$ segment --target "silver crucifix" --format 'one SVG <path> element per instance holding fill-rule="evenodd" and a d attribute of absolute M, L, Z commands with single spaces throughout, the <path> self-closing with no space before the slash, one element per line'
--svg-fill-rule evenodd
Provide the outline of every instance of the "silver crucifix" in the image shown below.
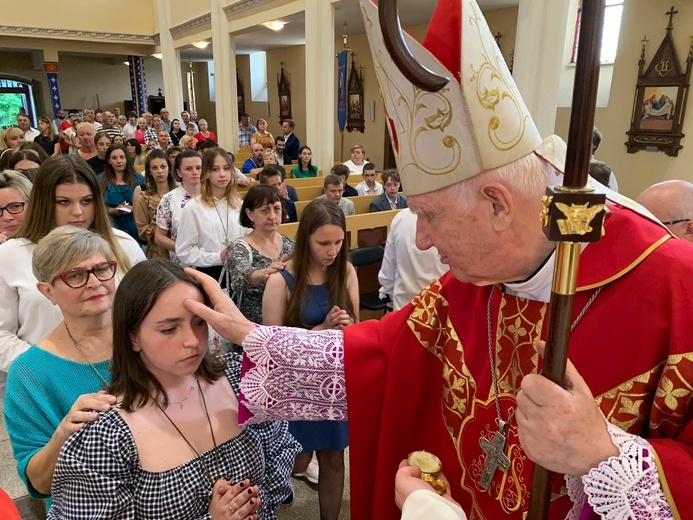
<path fill-rule="evenodd" d="M 485 438 L 480 438 L 480 445 L 486 456 L 480 480 L 480 485 L 484 490 L 488 490 L 496 472 L 500 467 L 504 471 L 508 470 L 510 466 L 510 460 L 505 453 L 506 438 L 505 433 L 507 423 L 501 421 L 499 430 L 495 433 L 492 442 Z"/>

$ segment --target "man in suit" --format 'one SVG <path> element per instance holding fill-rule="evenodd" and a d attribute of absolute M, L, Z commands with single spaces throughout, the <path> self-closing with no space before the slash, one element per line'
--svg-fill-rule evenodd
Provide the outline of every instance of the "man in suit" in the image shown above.
<path fill-rule="evenodd" d="M 293 161 L 297 161 L 301 144 L 299 140 L 294 133 L 295 123 L 293 120 L 286 120 L 282 122 L 282 128 L 284 135 L 285 146 L 283 155 Z M 288 164 L 285 161 L 284 164 Z"/>
<path fill-rule="evenodd" d="M 382 174 L 382 180 L 384 187 L 384 192 L 371 202 L 369 209 L 370 212 L 386 211 L 391 210 L 407 208 L 408 206 L 406 197 L 398 193 L 401 182 L 399 174 L 395 169 L 387 169 Z"/>

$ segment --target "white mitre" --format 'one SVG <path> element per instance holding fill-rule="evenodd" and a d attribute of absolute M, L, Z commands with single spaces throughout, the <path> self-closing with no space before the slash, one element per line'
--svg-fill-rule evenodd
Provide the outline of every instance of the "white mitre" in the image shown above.
<path fill-rule="evenodd" d="M 387 51 L 378 19 L 378 8 L 369 0 L 361 0 L 361 7 L 401 178 L 407 195 L 418 195 L 437 190 L 468 179 L 481 172 L 508 164 L 533 152 L 541 156 L 562 173 L 565 160 L 565 144 L 558 136 L 551 136 L 543 142 L 479 8 L 474 0 L 440 0 L 430 23 L 426 41 L 428 49 L 406 34 L 405 39 L 416 61 L 438 75 L 452 78 L 440 92 L 427 92 L 411 84 L 399 70 Z M 440 57 L 450 68 L 446 67 L 433 53 Z"/>

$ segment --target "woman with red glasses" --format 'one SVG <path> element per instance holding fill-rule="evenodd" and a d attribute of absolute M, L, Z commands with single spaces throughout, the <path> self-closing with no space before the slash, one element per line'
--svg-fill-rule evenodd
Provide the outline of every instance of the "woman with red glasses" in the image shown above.
<path fill-rule="evenodd" d="M 32 268 L 38 282 L 37 289 L 50 303 L 60 309 L 63 319 L 54 330 L 18 357 L 11 366 L 8 376 L 5 399 L 5 419 L 19 475 L 34 498 L 50 498 L 52 477 L 61 447 L 70 435 L 98 417 L 97 411 L 109 410 L 116 398 L 102 391 L 110 382 L 109 364 L 112 354 L 111 308 L 115 291 L 116 257 L 109 243 L 95 231 L 71 226 L 63 226 L 53 230 L 37 244 L 32 260 Z"/>

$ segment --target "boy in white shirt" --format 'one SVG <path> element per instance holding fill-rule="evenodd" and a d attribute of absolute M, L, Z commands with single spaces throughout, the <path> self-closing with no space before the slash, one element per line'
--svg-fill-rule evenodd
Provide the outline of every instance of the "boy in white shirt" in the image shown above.
<path fill-rule="evenodd" d="M 372 163 L 366 163 L 363 168 L 362 177 L 365 179 L 355 187 L 360 196 L 369 195 L 378 195 L 382 194 L 384 190 L 382 184 L 376 182 L 376 166 Z"/>

